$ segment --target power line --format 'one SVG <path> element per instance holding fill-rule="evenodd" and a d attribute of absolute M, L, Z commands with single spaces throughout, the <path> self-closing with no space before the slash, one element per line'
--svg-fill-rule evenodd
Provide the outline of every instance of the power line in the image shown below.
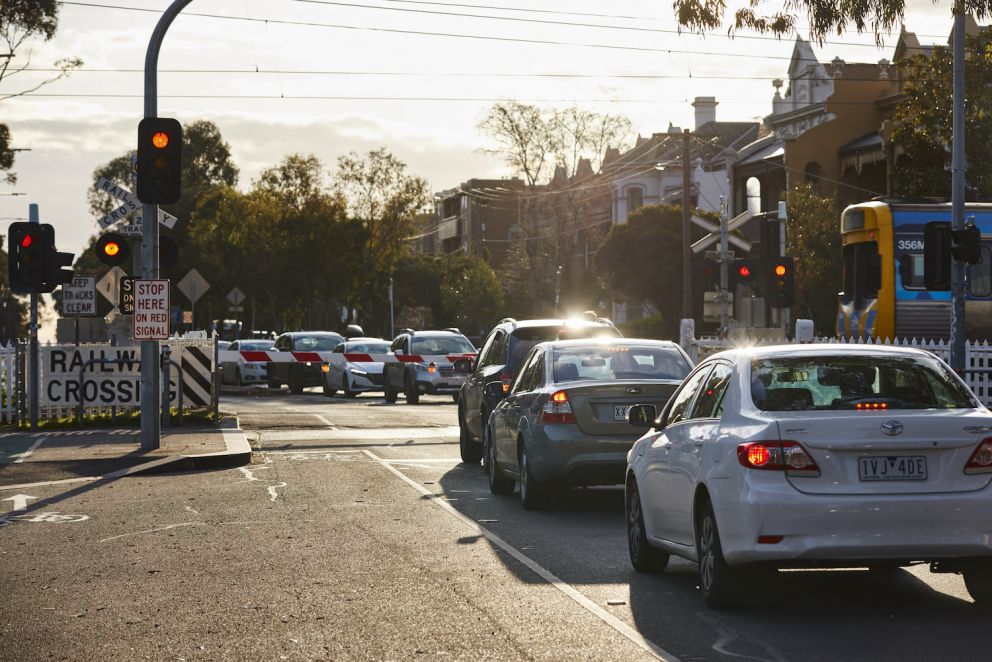
<path fill-rule="evenodd" d="M 185 12 L 180 16 L 206 18 L 246 22 L 376 32 L 421 36 L 467 39 L 508 43 L 522 43 L 538 45 L 566 46 L 601 49 L 711 57 L 726 57 L 754 59 L 793 61 L 793 57 L 744 53 L 727 53 L 667 48 L 657 48 L 626 45 L 534 39 L 448 32 L 434 32 L 408 29 L 361 26 L 280 19 L 258 18 L 190 12 Z M 60 0 L 61 5 L 97 8 L 160 14 L 159 10 L 70 0 Z M 820 62 L 816 57 L 811 58 L 795 58 L 796 61 Z"/>

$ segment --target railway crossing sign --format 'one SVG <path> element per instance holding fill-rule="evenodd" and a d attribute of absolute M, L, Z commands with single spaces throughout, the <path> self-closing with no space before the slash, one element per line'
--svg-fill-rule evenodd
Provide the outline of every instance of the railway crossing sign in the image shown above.
<path fill-rule="evenodd" d="M 693 215 L 690 220 L 710 233 L 692 244 L 691 248 L 694 254 L 698 254 L 712 245 L 720 243 L 720 226 L 700 217 Z M 727 233 L 743 226 L 753 216 L 750 211 L 746 211 L 727 222 Z M 728 234 L 727 241 L 746 252 L 750 251 L 752 244 L 748 241 Z"/>
<path fill-rule="evenodd" d="M 89 276 L 84 277 L 74 276 L 71 283 L 62 285 L 62 300 L 61 311 L 63 315 L 96 315 L 96 292 L 95 277 Z"/>
<path fill-rule="evenodd" d="M 120 206 L 96 220 L 102 230 L 122 220 L 132 213 L 137 213 L 133 225 L 140 227 L 141 218 L 140 214 L 142 204 L 132 192 L 103 177 L 99 177 L 95 187 L 98 191 L 102 191 L 122 202 Z M 158 220 L 169 229 L 173 228 L 178 218 L 160 209 L 158 213 Z"/>

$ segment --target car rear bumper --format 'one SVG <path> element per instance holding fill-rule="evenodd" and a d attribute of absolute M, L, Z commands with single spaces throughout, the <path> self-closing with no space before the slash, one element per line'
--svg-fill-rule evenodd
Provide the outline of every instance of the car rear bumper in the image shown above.
<path fill-rule="evenodd" d="M 458 395 L 464 383 L 464 377 L 444 376 L 436 374 L 432 376 L 418 374 L 417 378 L 416 385 L 420 393 L 424 394 L 445 395 Z"/>
<path fill-rule="evenodd" d="M 623 483 L 627 464 L 626 456 L 634 441 L 626 436 L 595 438 L 582 433 L 575 425 L 548 425 L 543 426 L 531 441 L 531 454 L 528 459 L 535 477 L 540 480 L 558 482 L 566 486 L 595 485 L 614 485 Z"/>
<path fill-rule="evenodd" d="M 725 558 L 732 564 L 766 561 L 849 561 L 910 560 L 925 561 L 992 555 L 992 521 L 987 514 L 992 511 L 992 488 L 960 493 L 908 495 L 813 495 L 797 493 L 791 486 L 751 485 L 737 499 L 729 498 L 714 502 Z M 779 542 L 772 538 L 759 544 L 759 536 L 783 536 Z"/>

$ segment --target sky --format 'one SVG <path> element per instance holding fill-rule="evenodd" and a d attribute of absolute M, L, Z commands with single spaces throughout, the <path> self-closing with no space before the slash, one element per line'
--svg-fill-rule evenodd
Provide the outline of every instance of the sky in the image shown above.
<path fill-rule="evenodd" d="M 693 97 L 716 96 L 718 121 L 757 121 L 771 111 L 772 79 L 785 77 L 794 41 L 742 32 L 730 39 L 725 30 L 702 36 L 678 31 L 670 0 L 506 0 L 342 0 L 192 0 L 169 29 L 159 57 L 159 115 L 175 117 L 184 123 L 206 118 L 217 124 L 241 173 L 239 187 L 246 190 L 262 171 L 294 153 L 317 155 L 331 175 L 338 156 L 385 146 L 437 192 L 470 179 L 511 175 L 499 158 L 484 151 L 492 143 L 476 126 L 493 101 L 513 99 L 550 107 L 576 105 L 599 112 L 627 115 L 641 136 L 693 123 Z M 39 204 L 41 220 L 54 225 L 60 250 L 80 252 L 98 228 L 85 200 L 94 169 L 133 148 L 143 108 L 143 65 L 149 37 L 168 0 L 84 0 L 61 2 L 58 31 L 52 40 L 29 43 L 32 69 L 0 81 L 0 120 L 9 126 L 18 152 L 16 185 L 0 184 L 0 221 L 27 218 L 29 202 Z M 924 43 L 944 43 L 951 28 L 950 1 L 908 0 L 906 27 Z M 892 56 L 896 35 L 877 48 L 872 35 L 845 34 L 815 49 L 821 61 L 875 62 Z M 67 78 L 23 96 L 2 98 L 33 87 L 52 74 L 41 70 L 66 57 L 80 57 L 85 65 Z"/>

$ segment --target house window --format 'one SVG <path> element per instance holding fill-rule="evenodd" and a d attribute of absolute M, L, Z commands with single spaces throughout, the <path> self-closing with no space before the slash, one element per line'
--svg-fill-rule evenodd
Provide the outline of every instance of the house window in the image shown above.
<path fill-rule="evenodd" d="M 753 214 L 758 214 L 762 212 L 762 202 L 761 181 L 756 177 L 749 177 L 746 182 L 747 209 Z"/>
<path fill-rule="evenodd" d="M 815 192 L 819 192 L 821 173 L 822 169 L 818 162 L 810 162 L 806 164 L 804 171 L 805 177 L 805 181 Z"/>
<path fill-rule="evenodd" d="M 628 214 L 643 206 L 643 189 L 639 187 L 632 187 L 627 190 L 627 210 Z"/>

